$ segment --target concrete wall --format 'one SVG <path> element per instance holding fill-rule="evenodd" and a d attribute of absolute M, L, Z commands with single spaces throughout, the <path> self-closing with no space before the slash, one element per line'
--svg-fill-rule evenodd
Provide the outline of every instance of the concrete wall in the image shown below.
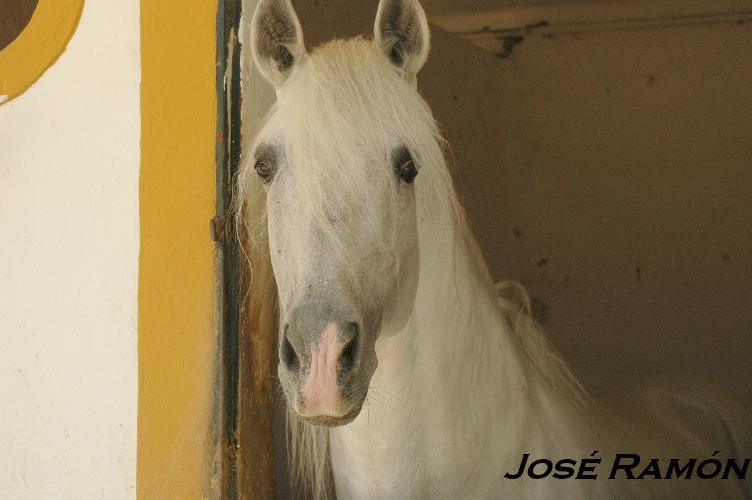
<path fill-rule="evenodd" d="M 78 29 L 62 57 L 29 91 L 0 108 L 0 368 L 0 423 L 0 490 L 4 498 L 133 498 L 135 491 L 137 363 L 136 348 L 138 244 L 139 106 L 139 3 L 99 0 L 86 2 Z"/>
<path fill-rule="evenodd" d="M 546 319 L 546 330 L 590 388 L 597 390 L 605 372 L 617 377 L 643 372 L 634 367 L 666 366 L 671 370 L 694 370 L 749 392 L 744 381 L 752 351 L 752 183 L 752 92 L 748 89 L 752 76 L 752 27 L 748 24 L 702 24 L 659 29 L 597 32 L 549 38 L 529 37 L 503 60 L 434 28 L 432 56 L 420 77 L 420 87 L 452 146 L 459 189 L 495 279 L 519 279 L 530 289 Z M 309 49 L 331 37 L 370 33 L 378 1 L 295 1 Z M 431 15 L 433 2 L 423 2 Z"/>

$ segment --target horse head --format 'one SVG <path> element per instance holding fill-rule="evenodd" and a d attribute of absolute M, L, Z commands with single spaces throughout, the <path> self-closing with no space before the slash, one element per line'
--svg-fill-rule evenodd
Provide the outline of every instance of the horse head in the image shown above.
<path fill-rule="evenodd" d="M 269 246 L 280 301 L 279 378 L 290 407 L 306 422 L 329 426 L 347 424 L 359 414 L 378 363 L 375 346 L 377 338 L 401 331 L 409 321 L 418 285 L 419 251 L 418 239 L 419 201 L 445 173 L 429 166 L 442 163 L 441 144 L 431 112 L 417 92 L 416 75 L 426 61 L 429 49 L 429 32 L 425 13 L 417 0 L 382 0 L 376 15 L 374 40 L 357 39 L 332 41 L 310 52 L 306 51 L 301 26 L 289 0 L 261 0 L 251 23 L 252 53 L 258 69 L 276 89 L 277 101 L 253 144 L 251 160 L 266 191 Z"/>

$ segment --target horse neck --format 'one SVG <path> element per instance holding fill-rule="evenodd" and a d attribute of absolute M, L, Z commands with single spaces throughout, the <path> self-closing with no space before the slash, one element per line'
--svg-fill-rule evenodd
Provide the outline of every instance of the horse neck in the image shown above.
<path fill-rule="evenodd" d="M 582 416 L 566 395 L 550 384 L 533 362 L 521 336 L 540 335 L 539 331 L 514 331 L 502 309 L 490 274 L 473 235 L 464 218 L 460 215 L 456 234 L 452 248 L 451 264 L 444 273 L 436 272 L 436 263 L 424 270 L 425 276 L 416 301 L 416 324 L 412 333 L 415 339 L 413 347 L 416 358 L 425 360 L 412 376 L 423 385 L 415 390 L 430 395 L 427 407 L 440 405 L 444 414 L 436 425 L 449 425 L 459 437 L 458 445 L 463 447 L 477 438 L 479 446 L 495 437 L 518 459 L 517 451 L 530 445 L 530 437 L 523 432 L 535 433 L 540 429 L 552 430 L 557 427 L 576 440 L 583 425 Z M 494 453 L 499 453 L 498 444 L 494 444 Z"/>
<path fill-rule="evenodd" d="M 547 448 L 580 449 L 576 439 L 586 434 L 586 425 L 571 405 L 546 383 L 532 364 L 518 335 L 513 331 L 500 309 L 490 276 L 472 235 L 462 221 L 450 244 L 445 241 L 422 241 L 423 247 L 440 252 L 422 252 L 419 285 L 412 318 L 402 331 L 380 338 L 377 343 L 378 367 L 369 390 L 369 400 L 358 418 L 350 425 L 334 431 L 335 447 L 347 447 L 349 460 L 362 461 L 355 469 L 366 469 L 382 478 L 392 464 L 403 464 L 410 457 L 427 457 L 417 466 L 431 469 L 426 471 L 402 470 L 393 473 L 416 477 L 431 477 L 446 470 L 472 470 L 481 475 L 479 456 L 485 455 L 489 476 L 499 476 L 501 468 L 519 462 L 522 451 L 532 445 L 531 436 L 538 440 L 556 436 Z M 388 450 L 380 443 L 392 443 Z M 444 463 L 451 456 L 451 464 Z"/>

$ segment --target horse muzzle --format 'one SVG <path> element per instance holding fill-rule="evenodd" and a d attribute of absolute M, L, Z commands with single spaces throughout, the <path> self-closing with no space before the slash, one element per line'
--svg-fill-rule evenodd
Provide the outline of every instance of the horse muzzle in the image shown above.
<path fill-rule="evenodd" d="M 316 425 L 342 425 L 354 419 L 359 412 L 365 398 L 366 391 L 357 390 L 364 384 L 358 384 L 360 367 L 363 354 L 363 333 L 359 322 L 353 320 L 320 322 L 316 313 L 309 319 L 295 313 L 283 329 L 283 337 L 280 347 L 280 378 L 289 403 L 294 402 L 295 412 L 300 419 Z M 310 335 L 312 323 L 318 327 L 319 335 Z"/>

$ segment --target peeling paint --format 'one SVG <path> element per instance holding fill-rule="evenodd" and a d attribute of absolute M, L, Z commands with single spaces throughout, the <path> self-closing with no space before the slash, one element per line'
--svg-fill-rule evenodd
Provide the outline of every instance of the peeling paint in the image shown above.
<path fill-rule="evenodd" d="M 503 59 L 509 58 L 512 54 L 514 47 L 524 41 L 524 37 L 519 35 L 514 35 L 508 36 L 499 37 L 499 39 L 502 43 L 502 47 L 500 51 L 496 54 L 498 58 Z"/>

